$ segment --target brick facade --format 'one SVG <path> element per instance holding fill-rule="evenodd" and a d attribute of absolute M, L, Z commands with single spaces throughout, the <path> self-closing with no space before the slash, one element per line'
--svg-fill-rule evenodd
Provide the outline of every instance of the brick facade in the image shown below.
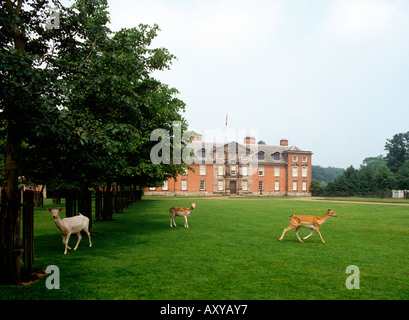
<path fill-rule="evenodd" d="M 288 146 L 288 140 L 282 139 L 279 146 L 259 145 L 255 144 L 255 139 L 251 137 L 246 137 L 243 144 L 232 142 L 224 144 L 199 141 L 193 141 L 190 146 L 195 154 L 194 162 L 190 165 L 195 171 L 188 171 L 186 175 L 179 175 L 176 180 L 172 179 L 166 181 L 162 187 L 154 188 L 145 188 L 145 195 L 213 195 L 217 194 L 260 195 L 260 187 L 262 195 L 310 195 L 309 189 L 311 181 L 311 162 L 312 152 L 304 151 L 294 146 Z"/>

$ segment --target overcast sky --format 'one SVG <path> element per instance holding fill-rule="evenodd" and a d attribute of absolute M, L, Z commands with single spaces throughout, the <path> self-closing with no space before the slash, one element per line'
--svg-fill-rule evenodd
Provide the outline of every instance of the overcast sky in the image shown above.
<path fill-rule="evenodd" d="M 257 133 L 257 139 L 276 146 L 282 138 L 288 138 L 289 144 L 313 152 L 313 164 L 345 168 L 352 165 L 357 169 L 364 158 L 384 154 L 384 143 L 395 134 L 409 131 L 408 109 L 409 91 L 409 0 L 253 0 L 249 1 L 213 0 L 200 1 L 190 0 L 109 0 L 112 30 L 118 30 L 123 27 L 134 27 L 140 24 L 158 24 L 161 30 L 151 47 L 165 47 L 178 58 L 170 71 L 155 73 L 155 77 L 180 91 L 179 97 L 187 104 L 184 115 L 191 129 L 204 134 L 212 130 L 226 130 L 225 121 L 228 113 L 228 129 L 237 133 L 237 141 L 242 142 L 243 135 Z"/>

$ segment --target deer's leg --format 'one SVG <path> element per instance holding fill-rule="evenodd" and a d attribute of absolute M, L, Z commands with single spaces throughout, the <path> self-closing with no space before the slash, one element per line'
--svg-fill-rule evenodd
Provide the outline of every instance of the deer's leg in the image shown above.
<path fill-rule="evenodd" d="M 323 243 L 325 244 L 325 242 L 320 232 L 318 227 L 314 227 L 315 231 L 316 230 L 320 237 Z"/>
<path fill-rule="evenodd" d="M 65 246 L 66 242 L 67 235 L 62 235 L 62 241 Z M 72 248 L 68 246 L 68 241 L 67 243 L 67 247 L 70 251 L 71 249 Z"/>
<path fill-rule="evenodd" d="M 282 240 L 286 232 L 295 228 L 295 226 L 291 225 L 290 226 L 284 229 L 282 234 L 280 238 L 277 240 Z"/>
<path fill-rule="evenodd" d="M 184 216 L 185 222 L 185 227 L 188 228 L 189 228 L 187 218 L 187 216 Z"/>
<path fill-rule="evenodd" d="M 174 226 L 176 227 L 175 218 L 177 216 L 172 216 L 172 221 Z"/>
<path fill-rule="evenodd" d="M 304 243 L 304 241 L 299 237 L 298 232 L 300 227 L 298 227 L 295 229 L 295 233 L 297 237 L 301 243 Z"/>
<path fill-rule="evenodd" d="M 89 247 L 92 247 L 92 245 L 90 233 L 88 230 L 89 229 L 84 229 L 84 231 L 87 235 L 89 239 Z"/>
<path fill-rule="evenodd" d="M 75 248 L 74 246 L 74 251 L 78 249 L 77 248 L 82 238 L 81 231 L 77 233 L 78 238 Z"/>
<path fill-rule="evenodd" d="M 308 238 L 312 235 L 313 231 L 313 228 L 310 228 L 310 234 L 303 238 L 303 240 L 307 239 Z"/>
<path fill-rule="evenodd" d="M 70 239 L 70 233 L 68 233 L 65 238 L 65 249 L 64 254 L 67 254 L 67 248 L 71 249 L 70 250 L 72 249 L 68 247 L 69 237 Z"/>

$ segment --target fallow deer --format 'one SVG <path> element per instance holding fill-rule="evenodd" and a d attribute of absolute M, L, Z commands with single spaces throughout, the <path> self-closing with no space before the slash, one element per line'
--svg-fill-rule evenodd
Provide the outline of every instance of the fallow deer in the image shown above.
<path fill-rule="evenodd" d="M 304 244 L 304 240 L 311 236 L 313 232 L 313 229 L 318 233 L 323 243 L 326 244 L 319 230 L 319 228 L 330 216 L 337 217 L 337 215 L 332 209 L 328 209 L 327 213 L 323 217 L 319 217 L 308 215 L 293 215 L 289 217 L 290 223 L 289 227 L 285 228 L 281 236 L 278 240 L 282 240 L 286 232 L 290 230 L 295 229 L 295 233 L 300 242 Z M 300 227 L 310 228 L 310 234 L 302 239 L 299 237 L 298 232 Z"/>

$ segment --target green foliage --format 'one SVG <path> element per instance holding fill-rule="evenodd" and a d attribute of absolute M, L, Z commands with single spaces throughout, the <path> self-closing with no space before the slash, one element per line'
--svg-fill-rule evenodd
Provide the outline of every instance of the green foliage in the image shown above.
<path fill-rule="evenodd" d="M 343 173 L 346 170 L 341 168 L 336 168 L 330 167 L 326 168 L 319 166 L 312 165 L 312 179 L 320 181 L 325 186 L 328 182 L 333 180 Z"/>
<path fill-rule="evenodd" d="M 387 164 L 389 168 L 390 168 L 392 172 L 396 173 L 406 160 L 409 160 L 409 132 L 404 133 L 399 133 L 394 135 L 392 139 L 387 139 L 385 146 L 385 150 L 388 151 L 386 158 Z"/>
<path fill-rule="evenodd" d="M 404 190 L 409 190 L 409 160 L 406 160 L 402 166 L 401 166 L 396 174 L 396 183 L 397 189 Z"/>
<path fill-rule="evenodd" d="M 317 180 L 312 180 L 310 185 L 310 189 L 309 191 L 311 192 L 312 196 L 319 196 L 321 194 L 322 190 L 322 188 L 320 182 Z"/>
<path fill-rule="evenodd" d="M 0 40 L 0 71 L 1 77 L 0 120 L 6 132 L 11 123 L 15 123 L 17 135 L 12 142 L 18 151 L 18 175 L 38 184 L 83 186 L 104 184 L 111 181 L 142 184 L 151 183 L 157 184 L 184 171 L 187 166 L 183 164 L 154 166 L 149 162 L 149 151 L 153 144 L 149 140 L 150 132 L 159 127 L 170 131 L 174 120 L 182 123 L 182 133 L 188 126 L 181 114 L 186 106 L 177 96 L 179 92 L 151 77 L 153 71 L 169 69 L 175 57 L 164 48 L 150 48 L 151 42 L 157 35 L 159 27 L 145 25 L 113 32 L 107 27 L 109 16 L 107 0 L 77 0 L 69 9 L 56 2 L 60 16 L 60 25 L 58 29 L 46 29 L 43 25 L 47 17 L 45 1 L 33 0 L 28 2 L 33 11 L 10 14 L 2 1 L 1 21 L 3 34 Z M 23 34 L 24 50 L 13 49 L 15 35 L 11 33 L 16 17 Z"/>

